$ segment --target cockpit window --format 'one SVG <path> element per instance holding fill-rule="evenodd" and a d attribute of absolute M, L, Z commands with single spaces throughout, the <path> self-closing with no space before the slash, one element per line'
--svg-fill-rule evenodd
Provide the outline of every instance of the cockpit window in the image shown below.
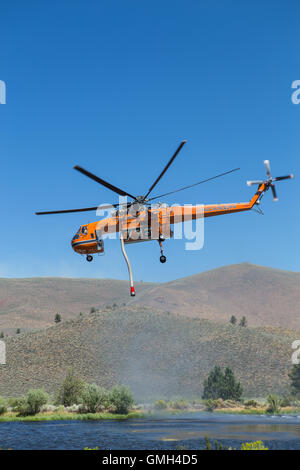
<path fill-rule="evenodd" d="M 81 230 L 81 233 L 85 235 L 88 233 L 87 226 L 83 226 Z"/>

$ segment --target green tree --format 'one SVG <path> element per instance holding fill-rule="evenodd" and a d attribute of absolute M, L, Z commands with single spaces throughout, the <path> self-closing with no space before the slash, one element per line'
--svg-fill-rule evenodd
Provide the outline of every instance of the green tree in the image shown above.
<path fill-rule="evenodd" d="M 218 398 L 222 398 L 224 400 L 240 400 L 243 392 L 242 388 L 240 383 L 236 381 L 233 371 L 230 367 L 226 367 L 224 374 L 219 365 L 215 367 L 204 382 L 204 389 L 202 398 L 206 400 L 210 399 L 215 400 Z"/>
<path fill-rule="evenodd" d="M 233 315 L 232 314 L 230 321 L 231 324 L 235 325 L 237 322 L 237 320 L 235 316 Z"/>
<path fill-rule="evenodd" d="M 4 333 L 2 331 L 0 334 L 0 339 L 4 338 Z"/>
<path fill-rule="evenodd" d="M 109 396 L 108 391 L 103 388 L 98 386 L 95 384 L 85 384 L 82 394 L 82 402 L 84 410 L 89 413 L 95 413 L 104 409 L 108 406 L 109 402 Z"/>
<path fill-rule="evenodd" d="M 244 327 L 248 326 L 247 325 L 247 321 L 245 316 L 244 315 L 240 321 L 239 326 Z"/>
<path fill-rule="evenodd" d="M 291 385 L 290 383 L 292 395 L 296 396 L 300 396 L 300 363 L 298 364 L 294 364 L 290 372 L 289 373 L 289 377 L 291 381 Z"/>
<path fill-rule="evenodd" d="M 126 386 L 123 385 L 119 386 L 114 386 L 110 393 L 110 400 L 115 409 L 115 412 L 119 414 L 128 414 L 129 409 L 133 406 L 134 402 L 133 396 L 131 391 Z"/>
<path fill-rule="evenodd" d="M 80 402 L 82 394 L 85 384 L 83 380 L 77 375 L 75 373 L 71 368 L 67 372 L 66 376 L 59 389 L 57 395 L 56 403 L 61 404 L 65 406 L 70 406 L 74 404 L 78 404 Z"/>
<path fill-rule="evenodd" d="M 54 318 L 55 323 L 60 323 L 62 319 L 61 315 L 58 313 L 55 315 L 55 320 Z"/>
<path fill-rule="evenodd" d="M 16 334 L 20 334 L 21 332 L 20 328 L 19 327 L 16 331 Z"/>

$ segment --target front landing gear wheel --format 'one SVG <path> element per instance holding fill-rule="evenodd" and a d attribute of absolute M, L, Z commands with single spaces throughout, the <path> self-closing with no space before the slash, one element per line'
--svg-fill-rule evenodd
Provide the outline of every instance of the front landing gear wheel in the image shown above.
<path fill-rule="evenodd" d="M 165 263 L 166 261 L 166 256 L 162 255 L 161 257 L 160 255 L 160 261 L 161 263 Z"/>
<path fill-rule="evenodd" d="M 91 255 L 87 255 L 86 258 L 87 261 L 90 262 L 93 260 L 93 256 Z"/>

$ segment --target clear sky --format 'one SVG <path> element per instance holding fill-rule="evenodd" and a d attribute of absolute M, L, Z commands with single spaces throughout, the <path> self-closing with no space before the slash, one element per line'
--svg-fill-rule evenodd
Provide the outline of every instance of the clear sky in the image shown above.
<path fill-rule="evenodd" d="M 224 265 L 245 261 L 290 270 L 300 270 L 299 244 L 300 106 L 291 102 L 292 82 L 300 78 L 299 29 L 300 5 L 298 1 L 243 1 L 156 0 L 38 1 L 1 2 L 0 29 L 0 77 L 7 85 L 6 105 L 0 104 L 1 202 L 2 214 L 0 277 L 56 276 L 128 278 L 118 241 L 106 241 L 106 254 L 90 263 L 72 251 L 69 241 L 80 225 L 97 219 L 93 213 L 36 217 L 35 210 L 65 209 L 117 202 L 117 196 L 72 169 L 76 163 L 134 194 L 142 194 L 151 185 L 182 139 L 189 141 L 153 193 L 160 194 L 236 167 L 242 167 L 239 172 L 164 199 L 169 203 L 211 203 L 248 201 L 256 188 L 247 188 L 245 180 L 265 177 L 263 159 L 270 159 L 273 176 L 294 172 L 296 179 L 277 184 L 279 202 L 274 203 L 269 192 L 263 199 L 264 218 L 254 212 L 212 218 L 205 221 L 205 245 L 201 251 L 184 251 L 184 241 L 165 242 L 166 265 L 159 264 L 159 249 L 157 243 L 151 242 L 128 247 L 136 281 L 167 281 Z"/>

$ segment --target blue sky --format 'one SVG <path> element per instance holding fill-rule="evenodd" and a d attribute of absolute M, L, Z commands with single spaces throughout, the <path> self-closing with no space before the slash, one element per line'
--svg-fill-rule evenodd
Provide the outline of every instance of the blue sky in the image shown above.
<path fill-rule="evenodd" d="M 159 247 L 153 242 L 128 247 L 136 281 L 166 281 L 232 263 L 247 262 L 299 271 L 299 186 L 300 106 L 291 103 L 292 82 L 300 78 L 299 39 L 299 1 L 217 1 L 147 0 L 61 1 L 2 2 L 0 36 L 0 77 L 7 85 L 7 103 L 0 106 L 0 135 L 2 214 L 0 277 L 57 276 L 128 278 L 118 241 L 106 241 L 104 256 L 90 263 L 72 251 L 69 241 L 80 225 L 97 218 L 91 213 L 36 217 L 33 211 L 81 207 L 117 201 L 117 196 L 71 169 L 78 164 L 134 194 L 142 194 L 151 185 L 182 139 L 189 141 L 152 194 L 166 192 L 238 166 L 242 170 L 224 178 L 166 198 L 167 203 L 205 203 L 248 201 L 255 189 L 246 187 L 246 180 L 264 177 L 263 159 L 270 158 L 273 176 L 294 172 L 295 180 L 277 184 L 279 202 L 274 204 L 269 193 L 263 199 L 264 218 L 253 212 L 212 218 L 205 222 L 205 245 L 201 251 L 184 251 L 184 241 L 165 242 L 166 265 L 159 264 Z"/>

